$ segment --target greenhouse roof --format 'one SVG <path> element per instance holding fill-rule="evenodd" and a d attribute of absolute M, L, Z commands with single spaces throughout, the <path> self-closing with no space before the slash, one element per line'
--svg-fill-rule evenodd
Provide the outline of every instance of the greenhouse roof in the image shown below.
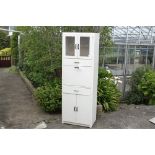
<path fill-rule="evenodd" d="M 135 27 L 131 26 L 114 26 L 112 30 L 112 37 L 114 44 L 121 44 L 138 45 L 155 45 L 155 26 L 133 26 Z"/>

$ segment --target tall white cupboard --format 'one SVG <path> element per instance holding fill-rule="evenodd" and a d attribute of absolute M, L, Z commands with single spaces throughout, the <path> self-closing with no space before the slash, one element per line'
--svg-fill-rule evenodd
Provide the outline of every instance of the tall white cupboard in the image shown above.
<path fill-rule="evenodd" d="M 69 32 L 67 33 L 63 33 L 62 40 L 62 123 L 66 123 L 71 124 L 92 127 L 96 119 L 97 94 L 98 69 L 99 46 L 99 33 L 79 33 Z"/>

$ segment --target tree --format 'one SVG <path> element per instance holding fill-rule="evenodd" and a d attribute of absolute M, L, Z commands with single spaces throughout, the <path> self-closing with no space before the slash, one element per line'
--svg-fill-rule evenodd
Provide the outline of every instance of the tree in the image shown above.
<path fill-rule="evenodd" d="M 1 31 L 0 29 L 0 50 L 5 48 L 10 47 L 10 39 L 8 35 L 7 37 L 7 33 L 5 31 Z"/>
<path fill-rule="evenodd" d="M 22 69 L 30 80 L 31 80 L 36 87 L 39 86 L 43 85 L 44 83 L 49 81 L 56 76 L 60 76 L 56 74 L 58 73 L 58 71 L 61 67 L 61 36 L 60 27 L 57 27 L 40 26 L 36 27 L 17 27 L 17 30 L 23 31 L 23 35 L 21 35 L 20 54 L 21 53 L 22 60 L 20 65 L 20 69 Z"/>

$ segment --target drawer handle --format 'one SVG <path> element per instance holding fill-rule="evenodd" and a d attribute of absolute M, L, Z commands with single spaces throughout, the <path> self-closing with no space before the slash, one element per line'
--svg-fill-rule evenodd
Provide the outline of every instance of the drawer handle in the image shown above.
<path fill-rule="evenodd" d="M 78 62 L 73 62 L 76 63 L 80 63 Z"/>
<path fill-rule="evenodd" d="M 76 67 L 73 68 L 78 69 L 80 68 L 76 66 Z"/>
<path fill-rule="evenodd" d="M 74 90 L 74 92 L 79 92 L 79 90 Z"/>

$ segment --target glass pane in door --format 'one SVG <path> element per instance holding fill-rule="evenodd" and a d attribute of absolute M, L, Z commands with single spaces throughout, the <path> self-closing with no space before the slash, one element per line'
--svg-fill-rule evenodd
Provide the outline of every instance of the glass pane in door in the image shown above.
<path fill-rule="evenodd" d="M 68 37 L 70 36 L 66 37 L 66 55 L 69 56 L 74 56 L 75 54 L 74 50 L 75 51 L 74 49 L 75 41 L 75 37 Z"/>
<path fill-rule="evenodd" d="M 80 37 L 80 56 L 83 56 L 88 57 L 89 55 L 89 44 L 90 38 L 88 37 Z"/>

